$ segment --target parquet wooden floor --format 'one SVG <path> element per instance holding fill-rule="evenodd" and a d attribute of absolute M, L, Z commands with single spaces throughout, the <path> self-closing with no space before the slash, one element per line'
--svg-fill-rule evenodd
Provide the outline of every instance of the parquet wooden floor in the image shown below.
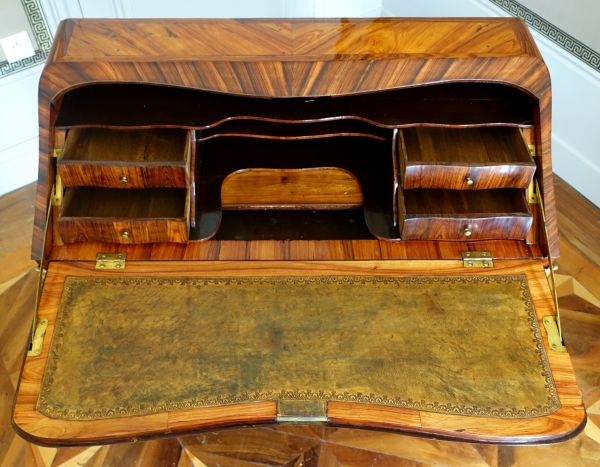
<path fill-rule="evenodd" d="M 34 184 L 0 197 L 0 467 L 148 467 L 152 466 L 193 467 L 257 467 L 261 466 L 316 467 L 392 466 L 411 467 L 439 466 L 458 467 L 562 467 L 600 466 L 600 241 L 600 211 L 560 179 L 555 180 L 561 243 L 558 283 L 563 327 L 567 344 L 590 417 L 585 432 L 569 442 L 555 445 L 532 447 L 502 447 L 429 440 L 395 434 L 362 430 L 313 427 L 295 427 L 236 429 L 157 441 L 93 447 L 52 449 L 31 445 L 15 435 L 10 424 L 11 408 L 32 311 L 36 277 L 29 256 L 30 235 L 33 216 Z"/>

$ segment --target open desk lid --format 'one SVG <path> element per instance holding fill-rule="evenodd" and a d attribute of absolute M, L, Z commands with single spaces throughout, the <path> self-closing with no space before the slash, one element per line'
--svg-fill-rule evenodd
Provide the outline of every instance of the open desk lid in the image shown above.
<path fill-rule="evenodd" d="M 14 425 L 21 435 L 34 442 L 58 445 L 101 443 L 170 435 L 225 426 L 283 422 L 310 423 L 381 428 L 461 440 L 503 443 L 555 442 L 575 435 L 583 428 L 585 412 L 568 354 L 552 351 L 542 320 L 556 314 L 541 261 L 500 260 L 490 269 L 464 268 L 462 261 L 242 262 L 127 262 L 125 268 L 96 268 L 93 262 L 50 262 L 37 318 L 49 320 L 40 356 L 27 356 L 15 404 Z"/>

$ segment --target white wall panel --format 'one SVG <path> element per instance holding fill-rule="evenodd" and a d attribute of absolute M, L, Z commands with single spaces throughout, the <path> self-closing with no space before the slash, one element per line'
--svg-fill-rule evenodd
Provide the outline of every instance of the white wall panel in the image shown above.
<path fill-rule="evenodd" d="M 559 1 L 537 0 L 519 0 L 520 3 L 548 21 L 593 49 L 600 52 L 600 29 L 597 24 L 600 19 L 600 0 L 570 0 L 567 2 Z"/>
<path fill-rule="evenodd" d="M 147 18 L 258 18 L 310 17 L 341 17 L 380 16 L 381 10 L 381 0 L 263 0 L 259 1 L 237 0 L 212 1 L 206 0 L 180 0 L 169 2 L 158 0 L 108 0 L 101 2 L 97 0 L 79 0 L 84 18 L 126 17 Z"/>
<path fill-rule="evenodd" d="M 37 92 L 39 79 L 43 66 L 39 65 L 1 79 L 0 80 L 0 101 L 2 105 L 2 111 L 0 111 L 0 196 L 37 179 L 38 141 Z"/>

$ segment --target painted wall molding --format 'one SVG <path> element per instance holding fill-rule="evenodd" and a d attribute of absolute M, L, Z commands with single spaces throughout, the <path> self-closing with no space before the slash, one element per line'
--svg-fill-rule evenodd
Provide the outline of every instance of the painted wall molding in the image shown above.
<path fill-rule="evenodd" d="M 582 61 L 597 71 L 600 71 L 600 54 L 575 38 L 527 8 L 514 0 L 488 0 L 513 16 L 523 19 L 528 25 L 528 26 Z"/>
<path fill-rule="evenodd" d="M 49 53 L 52 41 L 52 37 L 43 11 L 38 0 L 21 0 L 21 2 L 38 46 L 33 49 L 37 49 L 35 55 L 12 63 L 7 62 L 0 66 L 0 78 L 23 70 L 45 62 Z"/>

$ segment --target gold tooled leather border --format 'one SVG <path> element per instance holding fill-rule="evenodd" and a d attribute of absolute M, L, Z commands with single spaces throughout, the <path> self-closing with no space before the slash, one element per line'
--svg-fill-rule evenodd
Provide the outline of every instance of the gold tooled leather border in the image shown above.
<path fill-rule="evenodd" d="M 37 411 L 50 418 L 74 420 L 102 419 L 177 411 L 204 407 L 276 400 L 315 400 L 338 401 L 389 406 L 407 409 L 457 415 L 499 418 L 528 418 L 549 415 L 561 407 L 546 352 L 543 344 L 541 332 L 525 274 L 502 276 L 402 276 L 396 277 L 382 276 L 272 277 L 224 277 L 220 278 L 152 277 L 119 277 L 103 278 L 67 277 L 57 316 L 56 324 L 37 404 Z M 370 394 L 357 394 L 294 389 L 277 392 L 258 392 L 198 399 L 191 399 L 159 404 L 109 408 L 99 411 L 66 410 L 53 407 L 49 402 L 54 372 L 61 353 L 63 338 L 65 334 L 68 309 L 64 304 L 68 301 L 74 284 L 131 284 L 135 285 L 168 284 L 200 285 L 219 284 L 231 285 L 247 283 L 262 284 L 319 284 L 342 283 L 347 284 L 362 283 L 435 283 L 446 284 L 447 283 L 518 282 L 522 294 L 521 299 L 524 304 L 541 372 L 544 377 L 547 391 L 547 404 L 534 407 L 511 408 L 495 407 L 484 407 L 446 404 L 434 401 L 406 399 Z"/>

